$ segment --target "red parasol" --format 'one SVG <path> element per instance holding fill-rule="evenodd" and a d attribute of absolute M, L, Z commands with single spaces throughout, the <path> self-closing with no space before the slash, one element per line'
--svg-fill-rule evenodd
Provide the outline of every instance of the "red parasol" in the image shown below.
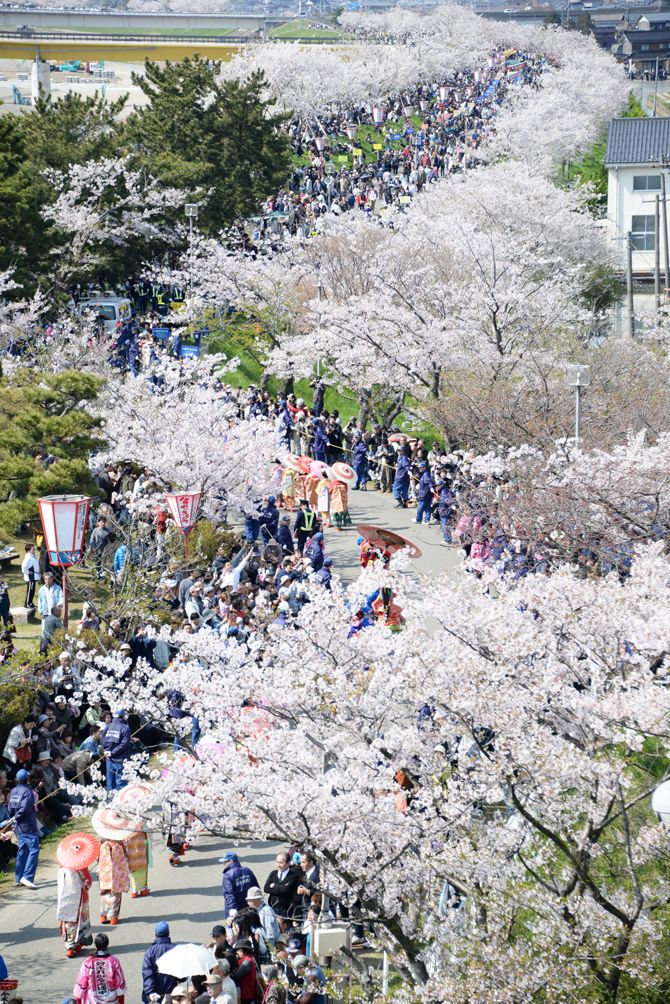
<path fill-rule="evenodd" d="M 392 553 L 394 553 L 405 548 L 409 548 L 409 556 L 416 559 L 422 555 L 421 549 L 410 540 L 395 532 L 388 529 L 368 524 L 361 524 L 356 527 L 358 533 L 374 545 L 382 547 Z"/>
<path fill-rule="evenodd" d="M 299 466 L 300 471 L 304 474 L 309 474 L 312 461 L 311 457 L 305 456 L 301 456 L 297 458 Z"/>
<path fill-rule="evenodd" d="M 283 466 L 287 469 L 292 470 L 297 472 L 301 472 L 302 468 L 300 462 L 300 458 L 299 458 L 292 454 L 288 454 Z"/>
<path fill-rule="evenodd" d="M 387 438 L 390 443 L 401 443 L 403 444 L 407 442 L 408 438 L 405 434 L 398 433 L 392 435 Z"/>
<path fill-rule="evenodd" d="M 97 860 L 100 850 L 99 840 L 92 834 L 81 832 L 75 832 L 64 837 L 57 846 L 56 857 L 58 863 L 61 867 L 79 871 L 89 867 Z"/>
<path fill-rule="evenodd" d="M 356 474 L 352 467 L 343 462 L 337 462 L 332 465 L 332 469 L 336 479 L 347 483 L 351 482 L 352 483 L 358 480 Z"/>

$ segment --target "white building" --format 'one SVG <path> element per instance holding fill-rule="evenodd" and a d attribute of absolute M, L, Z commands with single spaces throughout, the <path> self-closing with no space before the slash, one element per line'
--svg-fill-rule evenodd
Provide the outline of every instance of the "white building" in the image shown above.
<path fill-rule="evenodd" d="M 633 252 L 633 274 L 653 276 L 655 266 L 656 228 L 656 196 L 662 208 L 662 175 L 666 174 L 666 194 L 670 197 L 670 118 L 646 118 L 618 118 L 610 121 L 605 156 L 605 165 L 608 170 L 607 218 L 611 236 L 617 243 L 618 257 L 623 267 L 626 259 L 627 234 L 631 232 Z M 661 210 L 659 232 L 660 267 L 663 272 L 665 245 Z"/>

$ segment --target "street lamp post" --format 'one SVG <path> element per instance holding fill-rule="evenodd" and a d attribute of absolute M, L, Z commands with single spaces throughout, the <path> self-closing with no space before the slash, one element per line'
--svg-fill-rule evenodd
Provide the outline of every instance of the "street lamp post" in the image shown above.
<path fill-rule="evenodd" d="M 318 304 L 317 325 L 317 330 L 319 346 L 320 348 L 321 322 L 321 305 L 323 290 L 321 275 L 321 266 L 320 262 L 316 262 L 317 282 L 317 300 Z M 319 380 L 321 376 L 321 365 L 320 354 L 317 358 L 316 372 L 317 374 L 317 380 Z"/>
<path fill-rule="evenodd" d="M 578 446 L 580 437 L 581 403 L 581 391 L 590 385 L 590 368 L 588 365 L 570 364 L 566 368 L 566 372 L 568 385 L 574 387 L 575 391 L 575 441 Z"/>
<path fill-rule="evenodd" d="M 62 568 L 63 610 L 63 625 L 68 627 L 68 584 L 67 569 L 82 560 L 85 544 L 85 538 L 90 502 L 90 497 L 78 495 L 54 495 L 40 498 L 38 504 L 50 565 Z"/>
<path fill-rule="evenodd" d="M 197 221 L 199 208 L 197 203 L 187 203 L 185 206 L 185 214 L 189 222 L 189 298 L 192 298 L 193 272 L 193 235 L 194 221 Z"/>

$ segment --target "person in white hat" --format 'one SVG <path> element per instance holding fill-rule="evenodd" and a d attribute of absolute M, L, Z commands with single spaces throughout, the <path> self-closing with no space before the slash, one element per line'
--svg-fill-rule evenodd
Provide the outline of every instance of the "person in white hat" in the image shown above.
<path fill-rule="evenodd" d="M 265 943 L 268 949 L 274 949 L 275 944 L 280 932 L 279 926 L 275 912 L 269 904 L 264 902 L 262 890 L 257 886 L 253 886 L 248 889 L 246 896 L 248 907 L 257 914 Z"/>

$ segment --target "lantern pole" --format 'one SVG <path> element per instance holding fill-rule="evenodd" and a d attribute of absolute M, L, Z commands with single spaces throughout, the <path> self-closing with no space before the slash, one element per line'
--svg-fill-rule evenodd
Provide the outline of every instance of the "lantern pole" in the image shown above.
<path fill-rule="evenodd" d="M 69 607 L 68 603 L 69 599 L 69 591 L 67 567 L 62 567 L 62 582 L 63 604 L 63 624 L 66 629 L 68 627 Z"/>

